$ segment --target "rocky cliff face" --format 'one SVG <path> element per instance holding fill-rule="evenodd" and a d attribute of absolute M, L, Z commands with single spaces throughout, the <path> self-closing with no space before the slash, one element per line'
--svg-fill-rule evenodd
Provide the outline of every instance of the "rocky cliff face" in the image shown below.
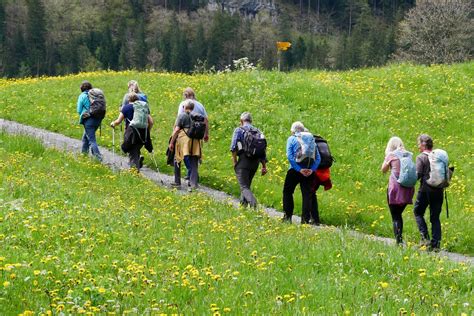
<path fill-rule="evenodd" d="M 256 18 L 258 14 L 267 14 L 271 17 L 273 21 L 276 21 L 279 11 L 277 4 L 272 0 L 210 0 L 208 3 L 208 9 L 212 11 L 222 10 L 228 12 L 232 14 L 239 14 L 245 17 L 252 19 Z"/>

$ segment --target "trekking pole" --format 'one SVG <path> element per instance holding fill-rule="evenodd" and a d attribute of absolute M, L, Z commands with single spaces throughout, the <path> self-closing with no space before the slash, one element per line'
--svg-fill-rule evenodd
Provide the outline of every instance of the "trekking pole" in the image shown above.
<path fill-rule="evenodd" d="M 158 176 L 162 185 L 164 185 L 165 184 L 161 176 L 161 174 L 158 167 L 157 163 L 155 159 L 155 155 L 153 150 L 151 153 L 152 159 L 156 168 Z"/>
<path fill-rule="evenodd" d="M 446 206 L 446 210 L 447 218 L 449 218 L 449 212 L 448 203 L 447 192 L 445 189 L 445 196 Z"/>
<path fill-rule="evenodd" d="M 112 152 L 113 153 L 112 160 L 112 164 L 114 171 L 115 169 L 115 128 L 113 128 L 112 135 L 112 141 L 113 145 Z"/>

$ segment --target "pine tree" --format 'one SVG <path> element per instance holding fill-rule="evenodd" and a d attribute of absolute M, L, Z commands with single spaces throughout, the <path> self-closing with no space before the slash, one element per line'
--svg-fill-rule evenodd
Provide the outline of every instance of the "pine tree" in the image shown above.
<path fill-rule="evenodd" d="M 29 64 L 34 73 L 37 77 L 45 72 L 45 60 L 46 50 L 45 46 L 46 40 L 46 32 L 45 11 L 41 0 L 25 0 L 28 8 L 28 18 L 26 26 L 27 36 L 27 48 L 29 60 Z"/>

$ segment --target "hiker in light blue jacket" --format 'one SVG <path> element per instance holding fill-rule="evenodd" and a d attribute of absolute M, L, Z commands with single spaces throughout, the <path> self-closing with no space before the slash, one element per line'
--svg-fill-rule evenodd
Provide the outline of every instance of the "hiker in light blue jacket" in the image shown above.
<path fill-rule="evenodd" d="M 320 162 L 320 156 L 312 134 L 304 131 L 306 127 L 300 122 L 294 122 L 291 127 L 291 135 L 288 139 L 286 148 L 287 158 L 290 164 L 290 168 L 287 172 L 284 184 L 283 193 L 283 209 L 285 213 L 283 220 L 290 222 L 293 214 L 294 204 L 293 194 L 296 187 L 299 183 L 301 189 L 303 202 L 302 209 L 301 223 L 306 225 L 310 221 L 312 193 L 311 189 L 312 177 L 310 177 L 316 170 Z M 302 155 L 305 151 L 302 147 L 302 143 L 306 140 L 313 142 L 309 144 L 310 150 Z M 309 154 L 308 158 L 302 159 L 305 154 Z"/>

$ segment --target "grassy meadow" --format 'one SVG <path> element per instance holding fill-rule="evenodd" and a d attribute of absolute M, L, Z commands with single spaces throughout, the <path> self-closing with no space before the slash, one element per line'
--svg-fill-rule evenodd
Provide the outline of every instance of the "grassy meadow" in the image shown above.
<path fill-rule="evenodd" d="M 265 315 L 329 314 L 333 315 L 370 314 L 402 315 L 413 313 L 417 315 L 440 314 L 473 315 L 472 267 L 407 248 L 392 247 L 366 239 L 355 239 L 346 232 L 327 228 L 316 231 L 307 226 L 288 225 L 258 212 L 234 208 L 195 193 L 182 196 L 159 187 L 138 175 L 128 172 L 117 173 L 84 157 L 45 149 L 35 140 L 0 133 L 0 315 L 131 314 L 239 315 L 244 314 Z"/>
<path fill-rule="evenodd" d="M 85 73 L 73 76 L 15 80 L 0 80 L 0 117 L 36 126 L 77 138 L 82 136 L 82 126 L 77 124 L 76 103 L 81 81 L 86 79 L 105 91 L 109 109 L 98 144 L 112 146 L 112 134 L 107 124 L 118 115 L 118 108 L 130 79 L 136 79 L 149 98 L 153 117 L 157 123 L 153 135 L 156 150 L 161 156 L 158 162 L 161 171 L 172 172 L 171 168 L 167 167 L 164 154 L 183 89 L 189 85 L 195 89 L 198 98 L 205 106 L 210 117 L 210 142 L 204 145 L 204 158 L 200 170 L 202 183 L 235 195 L 239 192 L 231 164 L 229 149 L 232 132 L 239 122 L 240 112 L 247 111 L 252 112 L 255 125 L 263 131 L 268 140 L 269 174 L 264 177 L 257 176 L 254 182 L 254 191 L 259 202 L 281 210 L 282 186 L 288 165 L 285 154 L 285 147 L 291 123 L 299 119 L 314 133 L 319 133 L 328 140 L 336 162 L 331 169 L 334 186 L 330 191 L 318 191 L 322 223 L 331 225 L 346 226 L 377 235 L 392 236 L 392 227 L 385 194 L 388 176 L 380 173 L 386 143 L 390 137 L 396 135 L 403 139 L 408 150 L 417 155 L 416 138 L 421 133 L 428 133 L 434 138 L 435 146 L 446 150 L 456 169 L 452 183 L 448 190 L 450 211 L 449 220 L 444 210 L 442 215 L 443 235 L 442 248 L 452 251 L 474 255 L 474 202 L 473 185 L 474 173 L 473 128 L 474 62 L 449 66 L 427 66 L 394 65 L 383 68 L 343 72 L 305 71 L 286 73 L 260 71 L 194 76 L 164 73 L 110 72 Z M 416 244 L 419 238 L 410 205 L 405 212 L 405 239 Z M 296 193 L 298 214 L 300 196 Z M 151 164 L 151 160 L 146 156 L 146 163 Z"/>

